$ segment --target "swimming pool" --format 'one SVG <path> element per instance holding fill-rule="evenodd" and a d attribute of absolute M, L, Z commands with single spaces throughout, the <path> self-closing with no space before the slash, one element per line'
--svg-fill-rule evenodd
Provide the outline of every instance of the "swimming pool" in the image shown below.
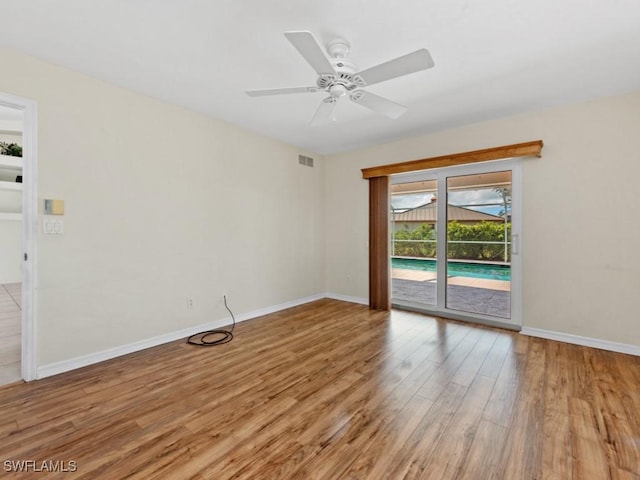
<path fill-rule="evenodd" d="M 459 276 L 475 278 L 510 281 L 511 277 L 510 266 L 475 263 L 453 262 L 448 262 L 448 276 Z M 434 272 L 436 271 L 436 262 L 433 260 L 406 258 L 392 258 L 392 268 L 416 270 Z"/>

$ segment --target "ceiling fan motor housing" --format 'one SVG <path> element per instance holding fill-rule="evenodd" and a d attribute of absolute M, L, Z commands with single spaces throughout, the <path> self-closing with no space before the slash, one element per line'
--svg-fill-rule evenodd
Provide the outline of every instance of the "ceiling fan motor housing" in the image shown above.
<path fill-rule="evenodd" d="M 330 56 L 329 61 L 336 74 L 320 74 L 317 80 L 317 84 L 319 88 L 328 92 L 334 98 L 338 98 L 356 89 L 365 85 L 359 76 L 354 75 L 357 70 L 356 66 L 350 59 L 345 57 L 349 54 L 350 45 L 346 40 L 340 39 L 335 39 L 327 45 L 327 51 Z"/>
<path fill-rule="evenodd" d="M 353 74 L 357 71 L 355 65 L 351 60 L 344 58 L 332 58 L 330 61 L 336 73 L 334 74 L 320 74 L 317 80 L 317 84 L 320 89 L 331 92 L 331 88 L 337 85 L 342 85 L 347 92 L 355 89 L 364 86 L 365 82 L 358 76 Z"/>

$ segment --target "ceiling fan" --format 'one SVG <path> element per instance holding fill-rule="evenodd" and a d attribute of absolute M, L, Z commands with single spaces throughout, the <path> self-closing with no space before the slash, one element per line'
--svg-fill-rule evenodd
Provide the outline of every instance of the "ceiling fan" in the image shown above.
<path fill-rule="evenodd" d="M 318 74 L 316 86 L 283 88 L 246 91 L 247 95 L 254 97 L 286 94 L 326 92 L 330 95 L 323 100 L 312 118 L 311 125 L 322 125 L 335 120 L 335 106 L 341 97 L 347 96 L 353 101 L 375 112 L 393 119 L 398 118 L 407 110 L 405 106 L 361 89 L 364 87 L 433 67 L 434 63 L 428 50 L 423 48 L 364 70 L 358 71 L 355 65 L 348 57 L 350 45 L 345 39 L 335 39 L 327 45 L 328 59 L 310 31 L 292 31 L 284 34 L 305 59 Z"/>

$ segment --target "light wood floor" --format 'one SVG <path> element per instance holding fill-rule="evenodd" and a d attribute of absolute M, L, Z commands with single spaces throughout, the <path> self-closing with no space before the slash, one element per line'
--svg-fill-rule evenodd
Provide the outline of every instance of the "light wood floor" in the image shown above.
<path fill-rule="evenodd" d="M 18 381 L 21 379 L 21 287 L 21 283 L 13 283 L 11 284 L 0 284 L 0 386 Z"/>
<path fill-rule="evenodd" d="M 640 479 L 640 358 L 532 338 L 505 331 L 440 320 L 408 312 L 372 312 L 364 306 L 330 300 L 322 300 L 237 325 L 233 342 L 219 347 L 197 347 L 175 342 L 48 379 L 0 388 L 0 459 L 77 462 L 77 471 L 59 478 L 152 479 L 399 479 L 403 478 L 446 479 Z M 37 478 L 15 474 L 7 478 Z"/>

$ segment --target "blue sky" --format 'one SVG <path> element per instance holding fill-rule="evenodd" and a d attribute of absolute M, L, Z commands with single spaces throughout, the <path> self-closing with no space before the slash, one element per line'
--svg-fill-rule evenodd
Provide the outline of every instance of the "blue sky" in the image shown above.
<path fill-rule="evenodd" d="M 501 195 L 490 188 L 484 189 L 464 190 L 449 192 L 449 202 L 452 204 L 495 215 L 499 214 L 503 208 Z M 393 208 L 399 209 L 404 208 L 412 208 L 429 203 L 434 195 L 433 193 L 410 193 L 392 195 L 391 201 Z M 488 203 L 495 203 L 495 206 L 483 206 Z"/>

